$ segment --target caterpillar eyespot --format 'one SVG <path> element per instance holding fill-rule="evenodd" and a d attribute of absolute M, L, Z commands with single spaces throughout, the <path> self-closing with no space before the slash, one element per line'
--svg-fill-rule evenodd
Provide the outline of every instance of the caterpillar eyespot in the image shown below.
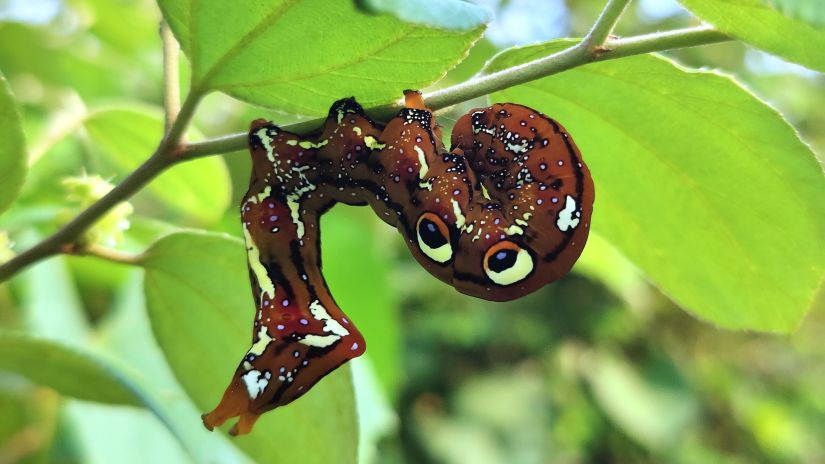
<path fill-rule="evenodd" d="M 444 148 L 438 123 L 417 92 L 405 92 L 406 107 L 384 126 L 371 120 L 352 97 L 333 103 L 320 135 L 309 139 L 288 132 L 264 120 L 252 121 L 248 137 L 253 166 L 249 189 L 241 203 L 241 217 L 256 308 L 251 348 L 245 353 L 217 408 L 202 417 L 209 430 L 232 418 L 240 417 L 229 433 L 248 434 L 260 414 L 298 399 L 327 374 L 367 349 L 362 335 L 336 304 L 327 287 L 320 267 L 319 217 L 336 203 L 370 206 L 382 220 L 398 229 L 416 260 L 433 275 L 467 294 L 494 301 L 510 300 L 529 293 L 567 273 L 581 253 L 589 231 L 594 192 L 590 173 L 571 137 L 559 123 L 528 107 L 507 102 L 473 110 L 459 119 L 452 132 L 451 151 Z"/>
<path fill-rule="evenodd" d="M 443 220 L 433 213 L 425 212 L 418 219 L 416 228 L 417 232 L 417 241 L 421 252 L 434 261 L 438 263 L 447 263 L 452 257 L 452 248 L 449 231 Z"/>
<path fill-rule="evenodd" d="M 529 252 L 518 245 L 507 240 L 503 240 L 490 247 L 485 254 L 483 264 L 483 269 L 492 282 L 496 284 L 505 286 L 514 284 L 525 279 L 533 270 L 535 266 L 534 259 Z"/>

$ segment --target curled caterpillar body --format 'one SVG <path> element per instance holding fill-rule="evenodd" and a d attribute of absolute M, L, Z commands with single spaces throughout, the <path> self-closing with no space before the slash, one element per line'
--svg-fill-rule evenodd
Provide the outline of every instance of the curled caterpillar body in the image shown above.
<path fill-rule="evenodd" d="M 253 121 L 248 135 L 253 167 L 249 189 L 241 205 L 242 224 L 248 253 L 248 265 L 256 306 L 252 346 L 243 357 L 218 407 L 202 417 L 209 430 L 233 417 L 240 417 L 231 434 L 247 434 L 260 414 L 299 398 L 330 371 L 365 351 L 365 340 L 330 295 L 321 270 L 318 223 L 321 215 L 337 202 L 369 206 L 387 223 L 398 228 L 413 255 L 429 272 L 467 294 L 491 300 L 509 300 L 525 295 L 564 275 L 578 258 L 587 239 L 594 195 L 591 177 L 571 137 L 559 123 L 529 108 L 509 103 L 473 110 L 459 120 L 453 130 L 451 152 L 444 147 L 438 126 L 417 92 L 406 92 L 406 107 L 384 126 L 369 119 L 353 98 L 335 102 L 318 138 L 304 138 L 262 120 Z"/>

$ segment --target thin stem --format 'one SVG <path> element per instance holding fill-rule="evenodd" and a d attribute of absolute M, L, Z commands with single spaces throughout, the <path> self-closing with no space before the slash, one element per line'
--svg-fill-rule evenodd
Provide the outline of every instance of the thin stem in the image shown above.
<path fill-rule="evenodd" d="M 671 31 L 660 32 L 632 37 L 608 40 L 595 58 L 598 61 L 608 60 L 649 53 L 718 43 L 730 41 L 730 37 L 709 26 L 694 27 Z"/>
<path fill-rule="evenodd" d="M 143 255 L 130 253 L 93 244 L 89 244 L 77 250 L 72 250 L 69 254 L 80 256 L 90 256 L 102 259 L 113 263 L 132 265 L 140 265 Z"/>
<path fill-rule="evenodd" d="M 77 241 L 83 232 L 90 227 L 111 208 L 133 195 L 164 170 L 180 159 L 176 156 L 179 138 L 187 126 L 200 99 L 200 94 L 190 93 L 183 105 L 181 111 L 167 135 L 161 142 L 155 152 L 141 165 L 108 193 L 54 233 L 29 249 L 0 266 L 0 282 L 4 281 L 34 262 L 59 253 L 67 246 Z"/>
<path fill-rule="evenodd" d="M 609 0 L 602 12 L 587 35 L 582 42 L 585 48 L 592 53 L 597 50 L 605 43 L 618 22 L 627 6 L 631 0 Z"/>
<path fill-rule="evenodd" d="M 184 147 L 181 143 L 185 132 L 203 95 L 200 91 L 196 91 L 196 89 L 191 89 L 178 113 L 174 123 L 167 133 L 159 146 L 158 150 L 171 164 L 180 161 L 180 153 Z"/>
<path fill-rule="evenodd" d="M 160 34 L 163 46 L 163 83 L 164 87 L 163 100 L 165 115 L 165 133 L 168 133 L 176 120 L 180 109 L 179 54 L 179 47 L 166 21 L 162 20 L 160 24 Z"/>
<path fill-rule="evenodd" d="M 580 43 L 552 55 L 477 78 L 424 95 L 425 100 L 430 108 L 437 110 L 496 91 L 524 83 L 597 61 L 603 61 L 635 55 L 723 42 L 732 40 L 709 26 L 701 26 L 620 39 L 612 39 L 603 44 L 595 54 L 590 54 Z M 204 141 L 189 144 L 182 148 L 180 155 L 185 160 L 216 154 L 242 150 L 246 148 L 248 135 L 244 132 Z M 322 125 L 324 119 L 315 119 L 283 127 L 285 130 L 304 135 L 315 130 Z M 383 119 L 379 116 L 390 117 L 402 108 L 399 104 L 368 109 L 368 114 L 377 119 Z"/>

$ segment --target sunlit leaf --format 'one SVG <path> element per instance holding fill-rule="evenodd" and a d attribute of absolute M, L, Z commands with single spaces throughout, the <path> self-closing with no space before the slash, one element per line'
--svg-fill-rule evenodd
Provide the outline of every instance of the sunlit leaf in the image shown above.
<path fill-rule="evenodd" d="M 20 374 L 35 382 L 52 388 L 65 395 L 98 402 L 115 404 L 137 405 L 141 403 L 114 369 L 98 356 L 59 343 L 22 334 L 2 331 L 0 335 L 0 369 Z"/>
<path fill-rule="evenodd" d="M 222 158 L 212 156 L 177 165 L 163 173 L 147 186 L 148 191 L 167 205 L 204 223 L 212 223 L 219 219 L 228 205 L 231 189 L 228 172 Z M 85 120 L 84 125 L 97 149 L 120 176 L 126 175 L 135 169 L 150 156 L 163 136 L 163 120 L 160 111 L 135 107 L 133 108 L 110 109 L 94 112 Z"/>
<path fill-rule="evenodd" d="M 175 379 L 153 337 L 146 312 L 143 291 L 142 273 L 130 268 L 130 279 L 119 291 L 110 316 L 99 330 L 99 348 L 132 370 L 132 381 L 143 391 L 152 410 L 160 421 L 177 440 L 195 462 L 223 462 L 244 463 L 249 459 L 226 438 L 212 434 L 193 420 L 200 414 Z M 131 414 L 120 411 L 106 411 L 84 404 L 72 406 L 73 410 L 81 409 L 84 416 L 91 412 L 92 417 L 82 422 L 83 432 L 92 435 L 100 425 L 96 419 L 112 412 L 119 428 L 117 432 L 118 438 L 130 433 L 132 428 L 148 429 L 154 435 L 161 424 L 141 414 Z M 93 446 L 95 452 L 104 453 L 113 451 L 109 445 Z"/>
<path fill-rule="evenodd" d="M 156 242 L 145 254 L 145 292 L 153 330 L 177 378 L 197 405 L 204 411 L 214 409 L 231 379 L 240 358 L 249 347 L 254 305 L 251 298 L 243 243 L 239 240 L 222 235 L 191 232 L 172 234 Z M 236 438 L 234 442 L 256 460 L 272 462 L 355 462 L 358 439 L 354 399 L 349 368 L 345 366 L 326 377 L 299 401 L 263 415 L 249 435 Z M 192 417 L 193 425 L 200 426 L 198 417 Z"/>
<path fill-rule="evenodd" d="M 492 13 L 485 7 L 460 0 L 355 0 L 358 5 L 367 12 L 378 13 L 390 13 L 405 21 L 448 29 L 466 30 L 482 26 L 492 19 Z"/>
<path fill-rule="evenodd" d="M 825 29 L 816 27 L 810 23 L 784 15 L 764 0 L 679 0 L 684 6 L 703 20 L 711 24 L 721 31 L 757 48 L 821 72 L 825 72 L 825 54 L 821 52 L 825 47 Z M 817 8 L 822 9 L 821 3 Z"/>
<path fill-rule="evenodd" d="M 116 462 L 120 464 L 140 464 L 148 462 L 187 462 L 189 457 L 159 421 L 146 410 L 77 401 L 65 401 L 62 412 L 69 421 L 83 455 L 82 463 L 101 464 Z"/>
<path fill-rule="evenodd" d="M 468 31 L 452 31 L 408 24 L 389 15 L 369 15 L 359 12 L 353 1 L 295 0 L 267 0 L 242 6 L 218 0 L 198 2 L 196 8 L 190 3 L 171 0 L 159 0 L 161 9 L 193 66 L 193 87 L 202 91 L 219 90 L 244 100 L 290 112 L 317 115 L 325 114 L 333 100 L 354 95 L 366 107 L 400 99 L 403 90 L 421 88 L 435 81 L 464 57 L 468 48 L 480 35 L 484 28 L 476 27 Z"/>
<path fill-rule="evenodd" d="M 539 109 L 565 125 L 577 142 L 594 175 L 596 195 L 592 225 L 684 309 L 723 327 L 785 332 L 794 330 L 808 310 L 825 271 L 825 178 L 818 160 L 781 116 L 732 80 L 714 73 L 687 71 L 657 56 L 639 56 L 611 62 L 596 63 L 495 94 L 495 100 L 520 102 Z M 489 67 L 492 71 L 543 56 L 568 44 L 558 41 L 519 49 L 499 55 Z"/>
<path fill-rule="evenodd" d="M 89 340 L 91 331 L 78 290 L 69 271 L 65 257 L 59 256 L 33 264 L 31 268 L 16 277 L 12 282 L 17 285 L 22 298 L 23 319 L 25 329 L 32 334 L 70 346 L 83 348 L 85 343 Z M 42 239 L 42 235 L 33 231 L 28 231 L 16 237 L 23 249 L 29 248 Z"/>
<path fill-rule="evenodd" d="M 0 213 L 7 209 L 18 193 L 23 184 L 27 168 L 27 161 L 21 124 L 19 115 L 7 82 L 4 76 L 0 73 L 0 172 L 2 176 L 0 183 Z"/>

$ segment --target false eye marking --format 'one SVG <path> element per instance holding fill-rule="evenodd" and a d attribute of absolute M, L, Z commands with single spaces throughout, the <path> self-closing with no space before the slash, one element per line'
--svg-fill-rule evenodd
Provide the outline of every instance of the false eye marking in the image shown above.
<path fill-rule="evenodd" d="M 568 195 L 567 194 L 564 208 L 559 211 L 558 217 L 556 223 L 557 227 L 563 232 L 566 232 L 577 227 L 580 221 L 581 212 L 578 208 L 576 201 L 572 196 Z"/>
<path fill-rule="evenodd" d="M 499 285 L 505 286 L 513 284 L 523 280 L 531 273 L 534 268 L 534 260 L 530 253 L 513 242 L 507 241 L 502 241 L 490 247 L 485 254 L 483 261 L 483 267 L 488 278 L 493 282 Z"/>
<path fill-rule="evenodd" d="M 448 262 L 453 257 L 453 252 L 450 240 L 449 230 L 443 220 L 433 213 L 425 212 L 418 219 L 416 228 L 417 232 L 417 240 L 420 250 L 431 259 L 442 264 Z"/>
<path fill-rule="evenodd" d="M 589 228 L 594 192 L 589 172 L 572 140 L 559 123 L 524 105 L 505 103 L 471 111 L 458 120 L 452 132 L 452 152 L 444 149 L 438 124 L 418 92 L 405 92 L 405 109 L 385 125 L 372 122 L 352 98 L 334 103 L 320 136 L 306 138 L 282 130 L 262 119 L 252 122 L 248 138 L 253 161 L 252 182 L 242 204 L 244 236 L 247 242 L 247 259 L 257 306 L 253 341 L 218 407 L 202 418 L 209 430 L 232 417 L 241 416 L 231 434 L 248 433 L 259 414 L 297 399 L 334 368 L 364 352 L 364 338 L 335 304 L 321 275 L 317 219 L 344 194 L 350 204 L 368 204 L 403 233 L 412 252 L 430 272 L 464 293 L 495 301 L 510 300 L 533 291 L 565 274 L 581 253 Z M 422 205 L 433 201 L 433 209 L 422 214 Z M 289 303 L 272 305 L 276 291 L 280 301 Z"/>

